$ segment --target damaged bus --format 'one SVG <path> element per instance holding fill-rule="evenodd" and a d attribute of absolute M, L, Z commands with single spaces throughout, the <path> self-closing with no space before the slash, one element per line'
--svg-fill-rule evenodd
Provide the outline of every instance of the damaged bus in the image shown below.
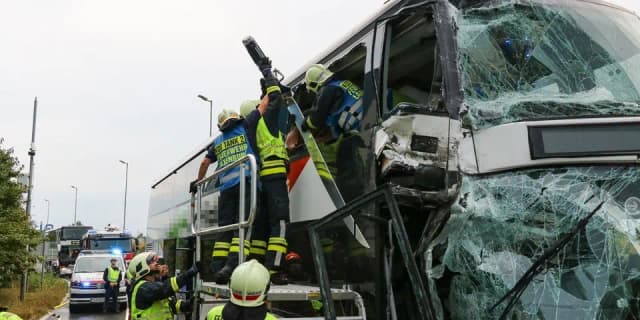
<path fill-rule="evenodd" d="M 637 319 L 640 306 L 640 19 L 629 10 L 598 0 L 431 0 L 389 2 L 374 16 L 313 61 L 283 80 L 293 90 L 288 102 L 308 111 L 315 97 L 304 89 L 304 73 L 310 64 L 323 63 L 341 79 L 349 80 L 363 90 L 360 131 L 330 141 L 319 139 L 291 147 L 289 179 L 291 206 L 290 249 L 302 257 L 292 275 L 298 287 L 271 286 L 272 310 L 281 317 L 303 317 L 391 319 Z M 187 268 L 197 251 L 205 263 L 211 254 L 212 237 L 195 237 L 188 187 L 211 140 L 204 143 L 152 186 L 148 232 L 156 250 L 180 269 Z M 216 226 L 217 192 L 214 181 L 202 189 L 197 225 Z M 220 293 L 204 273 L 196 290 Z M 197 310 L 206 314 L 204 303 Z"/>

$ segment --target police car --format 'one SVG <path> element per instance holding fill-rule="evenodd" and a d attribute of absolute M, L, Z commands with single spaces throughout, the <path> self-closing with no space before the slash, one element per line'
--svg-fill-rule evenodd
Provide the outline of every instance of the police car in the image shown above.
<path fill-rule="evenodd" d="M 118 301 L 121 305 L 121 309 L 125 310 L 127 301 L 125 279 L 125 267 L 124 261 L 121 255 L 105 253 L 90 253 L 86 252 L 78 256 L 71 276 L 69 309 L 71 313 L 76 312 L 81 305 L 98 305 L 103 306 L 105 293 L 103 275 L 104 270 L 110 265 L 110 260 L 113 258 L 117 259 L 118 268 L 122 271 L 122 278 L 119 289 L 118 297 Z"/>

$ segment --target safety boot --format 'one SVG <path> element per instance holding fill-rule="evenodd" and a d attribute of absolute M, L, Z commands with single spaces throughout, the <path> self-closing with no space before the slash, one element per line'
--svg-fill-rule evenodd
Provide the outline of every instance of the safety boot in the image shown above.
<path fill-rule="evenodd" d="M 234 269 L 234 267 L 227 265 L 226 265 L 219 271 L 214 275 L 214 281 L 218 284 L 228 284 L 232 273 Z"/>

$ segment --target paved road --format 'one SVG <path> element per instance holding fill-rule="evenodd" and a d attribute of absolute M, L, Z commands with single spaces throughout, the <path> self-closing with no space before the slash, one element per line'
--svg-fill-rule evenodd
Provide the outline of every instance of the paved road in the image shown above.
<path fill-rule="evenodd" d="M 103 320 L 121 320 L 126 319 L 126 314 L 123 310 L 119 313 L 102 313 L 101 306 L 102 305 L 98 305 L 82 308 L 79 313 L 69 314 L 68 304 L 65 305 L 56 310 L 51 314 L 40 320 L 64 320 L 68 319 L 81 320 L 92 320 L 96 319 Z"/>

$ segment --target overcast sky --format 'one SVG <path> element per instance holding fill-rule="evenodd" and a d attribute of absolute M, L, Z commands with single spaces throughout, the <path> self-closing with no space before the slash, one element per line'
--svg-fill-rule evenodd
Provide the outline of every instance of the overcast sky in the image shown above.
<path fill-rule="evenodd" d="M 46 219 L 46 198 L 51 201 L 51 223 L 57 226 L 69 224 L 73 219 L 74 192 L 70 185 L 78 186 L 78 221 L 100 227 L 110 223 L 122 224 L 125 168 L 118 160 L 129 161 L 129 186 L 127 210 L 127 227 L 135 232 L 145 232 L 150 187 L 153 182 L 208 137 L 209 105 L 195 97 L 202 93 L 214 100 L 214 117 L 222 107 L 237 108 L 241 101 L 255 97 L 258 90 L 258 73 L 241 44 L 243 36 L 253 35 L 271 57 L 275 65 L 286 74 L 291 74 L 381 7 L 383 0 L 263 1 L 166 1 L 154 0 L 58 1 L 0 0 L 0 137 L 5 139 L 3 147 L 12 147 L 27 171 L 33 99 L 37 95 L 39 102 L 36 144 L 37 148 L 35 182 L 33 196 L 33 219 L 38 222 Z M 640 11 L 639 0 L 613 1 Z"/>

